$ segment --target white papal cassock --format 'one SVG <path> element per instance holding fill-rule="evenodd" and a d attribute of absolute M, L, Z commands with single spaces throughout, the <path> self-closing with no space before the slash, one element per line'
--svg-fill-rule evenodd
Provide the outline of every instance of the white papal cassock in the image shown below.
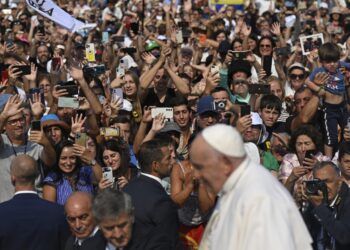
<path fill-rule="evenodd" d="M 312 250 L 311 246 L 312 240 L 300 214 L 291 196 L 281 183 L 266 170 L 261 166 L 254 163 L 247 157 L 241 165 L 233 172 L 224 185 L 221 191 L 219 200 L 211 218 L 207 226 L 199 250 L 298 250 Z"/>

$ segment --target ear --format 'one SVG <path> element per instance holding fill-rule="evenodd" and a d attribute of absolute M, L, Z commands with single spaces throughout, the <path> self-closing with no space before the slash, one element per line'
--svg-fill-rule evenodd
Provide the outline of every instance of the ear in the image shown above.
<path fill-rule="evenodd" d="M 159 163 L 155 161 L 153 161 L 151 167 L 151 173 L 158 173 Z"/>
<path fill-rule="evenodd" d="M 13 186 L 15 186 L 16 180 L 15 176 L 11 175 L 11 182 Z"/>
<path fill-rule="evenodd" d="M 223 156 L 221 160 L 223 168 L 221 170 L 227 177 L 230 176 L 233 171 L 233 165 L 232 160 L 225 156 Z"/>

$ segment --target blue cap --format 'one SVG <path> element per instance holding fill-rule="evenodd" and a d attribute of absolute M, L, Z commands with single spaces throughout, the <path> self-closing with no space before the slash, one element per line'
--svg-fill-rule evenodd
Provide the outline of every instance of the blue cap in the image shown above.
<path fill-rule="evenodd" d="M 286 1 L 285 4 L 286 7 L 289 8 L 294 8 L 295 7 L 295 3 L 290 1 Z"/>
<path fill-rule="evenodd" d="M 65 130 L 65 131 L 69 133 L 70 132 L 70 128 L 68 124 L 63 121 L 62 122 L 56 114 L 47 114 L 49 115 L 44 115 L 41 119 L 41 123 L 43 127 L 43 128 L 48 127 L 54 126 L 58 126 Z"/>
<path fill-rule="evenodd" d="M 205 97 L 201 97 L 198 101 L 197 108 L 197 113 L 200 115 L 204 113 L 211 112 L 211 113 L 220 114 L 219 112 L 214 109 L 214 98 L 211 96 L 203 96 Z"/>

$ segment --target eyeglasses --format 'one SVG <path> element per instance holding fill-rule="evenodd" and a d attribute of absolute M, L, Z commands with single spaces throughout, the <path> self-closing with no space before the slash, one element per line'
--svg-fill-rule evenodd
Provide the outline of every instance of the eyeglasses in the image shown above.
<path fill-rule="evenodd" d="M 8 124 L 12 126 L 14 126 L 18 124 L 19 121 L 20 124 L 24 124 L 25 120 L 25 119 L 26 118 L 22 117 L 17 119 L 7 121 L 7 125 Z"/>
<path fill-rule="evenodd" d="M 290 74 L 290 78 L 294 80 L 297 79 L 304 79 L 305 77 L 305 75 L 303 74 Z"/>
<path fill-rule="evenodd" d="M 260 44 L 260 47 L 271 48 L 271 45 L 267 44 Z"/>
<path fill-rule="evenodd" d="M 236 85 L 241 84 L 248 84 L 248 81 L 244 80 L 234 80 L 233 83 L 234 84 Z"/>

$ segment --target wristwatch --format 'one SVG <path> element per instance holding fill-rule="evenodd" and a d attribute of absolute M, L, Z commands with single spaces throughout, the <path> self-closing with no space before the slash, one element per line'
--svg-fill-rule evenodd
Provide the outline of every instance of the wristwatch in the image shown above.
<path fill-rule="evenodd" d="M 91 160 L 90 164 L 91 166 L 95 166 L 96 164 L 97 163 L 95 159 Z"/>

